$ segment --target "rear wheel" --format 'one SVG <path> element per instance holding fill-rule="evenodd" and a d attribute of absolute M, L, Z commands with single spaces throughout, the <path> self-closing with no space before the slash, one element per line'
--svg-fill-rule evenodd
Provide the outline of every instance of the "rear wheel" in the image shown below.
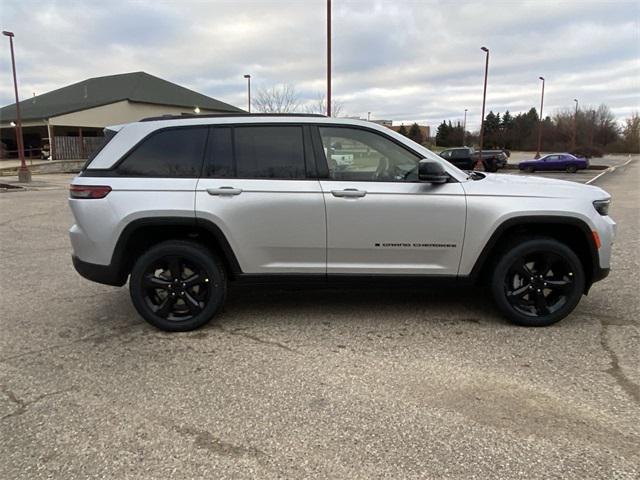
<path fill-rule="evenodd" d="M 566 167 L 566 171 L 569 173 L 576 173 L 577 169 L 578 168 L 574 165 L 570 165 Z"/>
<path fill-rule="evenodd" d="M 207 323 L 223 305 L 226 294 L 226 281 L 223 268 L 218 260 L 209 250 L 194 242 L 174 240 L 161 243 L 151 248 L 137 260 L 132 270 L 129 287 L 133 304 L 142 317 L 157 328 L 168 331 L 186 331 L 195 329 Z"/>
<path fill-rule="evenodd" d="M 492 292 L 498 307 L 513 323 L 524 326 L 547 326 L 557 322 L 571 313 L 578 303 L 584 291 L 585 279 L 583 267 L 575 253 L 567 245 L 550 238 L 540 237 L 513 242 L 496 265 L 492 275 Z"/>
<path fill-rule="evenodd" d="M 534 167 L 530 166 L 529 166 L 525 168 L 525 171 L 529 173 L 533 173 L 535 171 Z"/>

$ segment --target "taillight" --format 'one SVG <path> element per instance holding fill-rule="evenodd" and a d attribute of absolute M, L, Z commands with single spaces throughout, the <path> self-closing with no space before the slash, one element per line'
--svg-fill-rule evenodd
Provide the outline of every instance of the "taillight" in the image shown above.
<path fill-rule="evenodd" d="M 69 188 L 70 192 L 70 197 L 76 199 L 97 199 L 104 198 L 111 190 L 110 186 L 79 185 L 71 184 Z"/>

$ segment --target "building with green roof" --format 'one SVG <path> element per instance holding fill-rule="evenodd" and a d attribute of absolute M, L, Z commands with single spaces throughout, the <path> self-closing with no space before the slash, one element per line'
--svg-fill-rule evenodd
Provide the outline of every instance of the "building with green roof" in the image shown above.
<path fill-rule="evenodd" d="M 42 147 L 49 143 L 51 138 L 55 139 L 52 145 L 52 156 L 57 159 L 86 157 L 102 135 L 105 126 L 137 121 L 144 117 L 197 112 L 204 114 L 244 112 L 239 108 L 144 72 L 133 72 L 89 79 L 20 101 L 20 107 L 26 156 L 40 156 Z M 11 104 L 0 109 L 0 140 L 4 145 L 5 157 L 16 157 L 16 104 Z"/>

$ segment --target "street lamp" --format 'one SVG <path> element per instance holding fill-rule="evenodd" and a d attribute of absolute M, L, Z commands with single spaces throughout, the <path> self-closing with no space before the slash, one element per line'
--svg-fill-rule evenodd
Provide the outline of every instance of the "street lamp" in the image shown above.
<path fill-rule="evenodd" d="M 544 95 L 545 81 L 544 77 L 540 76 L 539 79 L 542 80 L 541 106 L 540 106 L 539 129 L 538 133 L 537 152 L 534 158 L 536 159 L 540 158 L 541 142 L 542 138 L 543 118 L 543 107 Z"/>
<path fill-rule="evenodd" d="M 248 113 L 251 113 L 251 75 L 249 74 L 245 74 L 244 77 L 247 81 L 247 97 L 248 109 Z"/>
<path fill-rule="evenodd" d="M 370 117 L 371 113 L 370 110 L 367 115 L 367 120 L 370 121 Z"/>
<path fill-rule="evenodd" d="M 578 105 L 578 100 L 574 98 L 575 106 L 575 111 L 573 124 L 573 128 L 572 149 L 575 150 L 577 141 L 577 125 Z"/>
<path fill-rule="evenodd" d="M 467 113 L 468 109 L 465 109 L 464 112 L 463 132 L 463 146 L 467 145 L 466 144 L 466 127 Z"/>
<path fill-rule="evenodd" d="M 31 181 L 31 173 L 27 166 L 25 161 L 20 110 L 15 62 L 13 43 L 14 32 L 4 31 L 3 30 L 2 35 L 9 37 L 13 74 L 14 88 L 16 104 L 16 135 L 19 159 L 20 159 L 20 166 L 18 170 L 18 181 L 27 183 Z"/>
<path fill-rule="evenodd" d="M 331 0 L 327 0 L 327 104 L 326 109 L 327 113 L 327 117 L 331 117 Z"/>
<path fill-rule="evenodd" d="M 481 125 L 479 141 L 479 152 L 476 163 L 475 169 L 479 170 L 483 169 L 482 155 L 483 141 L 484 129 L 485 107 L 486 99 L 487 81 L 488 75 L 489 53 L 489 49 L 484 46 L 480 49 L 486 53 L 485 72 L 484 81 L 483 100 L 482 104 Z"/>

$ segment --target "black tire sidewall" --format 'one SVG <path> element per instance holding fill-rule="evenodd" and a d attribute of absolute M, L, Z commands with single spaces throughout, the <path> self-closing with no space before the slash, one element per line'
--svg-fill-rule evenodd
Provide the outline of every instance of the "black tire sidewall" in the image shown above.
<path fill-rule="evenodd" d="M 159 329 L 167 331 L 188 331 L 196 329 L 209 322 L 214 315 L 218 312 L 224 303 L 226 295 L 226 280 L 223 269 L 214 254 L 204 247 L 194 242 L 176 240 L 164 242 L 153 247 L 139 257 L 135 263 L 132 270 L 129 283 L 130 295 L 135 308 L 142 317 L 148 322 Z M 199 314 L 188 320 L 182 321 L 174 321 L 166 319 L 154 314 L 145 302 L 142 287 L 142 280 L 145 272 L 149 266 L 160 258 L 172 255 L 183 256 L 206 271 L 212 285 L 210 296 L 205 307 Z"/>
<path fill-rule="evenodd" d="M 523 241 L 507 251 L 497 263 L 492 275 L 491 286 L 492 293 L 497 306 L 510 321 L 518 325 L 539 327 L 551 325 L 561 320 L 571 313 L 579 302 L 584 292 L 585 280 L 584 270 L 578 257 L 569 247 L 555 240 L 547 238 L 543 239 L 533 239 Z M 565 305 L 557 311 L 543 317 L 531 317 L 523 314 L 514 309 L 508 301 L 504 291 L 504 281 L 509 268 L 515 261 L 523 256 L 536 252 L 544 251 L 560 254 L 570 265 L 574 274 L 574 283 L 576 287 L 571 293 Z"/>

